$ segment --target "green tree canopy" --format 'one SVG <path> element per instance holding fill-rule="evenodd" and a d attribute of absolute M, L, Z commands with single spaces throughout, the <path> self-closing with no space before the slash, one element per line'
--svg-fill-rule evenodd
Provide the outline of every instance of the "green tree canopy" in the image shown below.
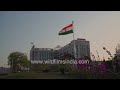
<path fill-rule="evenodd" d="M 9 64 L 14 72 L 21 70 L 21 67 L 28 67 L 30 63 L 30 61 L 28 59 L 26 54 L 19 52 L 14 52 L 10 53 L 10 55 L 8 57 L 8 66 Z"/>

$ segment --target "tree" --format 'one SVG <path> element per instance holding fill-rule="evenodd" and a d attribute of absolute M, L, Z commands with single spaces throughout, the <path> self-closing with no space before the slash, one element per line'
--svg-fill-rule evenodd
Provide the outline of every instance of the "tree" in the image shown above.
<path fill-rule="evenodd" d="M 30 61 L 28 61 L 27 55 L 23 53 L 19 52 L 14 52 L 10 53 L 10 55 L 8 57 L 8 66 L 9 64 L 13 72 L 21 71 L 22 70 L 21 67 L 28 67 L 30 63 Z"/>
<path fill-rule="evenodd" d="M 74 56 L 72 54 L 68 53 L 64 53 L 63 57 L 62 57 L 65 61 L 65 59 L 69 60 L 74 59 Z"/>
<path fill-rule="evenodd" d="M 113 58 L 113 62 L 112 62 L 114 70 L 119 71 L 120 71 L 120 44 L 117 44 L 117 47 L 115 49 L 116 53 L 115 51 L 115 56 Z"/>
<path fill-rule="evenodd" d="M 120 56 L 120 45 L 119 43 L 115 49 L 116 51 L 116 55 L 119 56 Z"/>

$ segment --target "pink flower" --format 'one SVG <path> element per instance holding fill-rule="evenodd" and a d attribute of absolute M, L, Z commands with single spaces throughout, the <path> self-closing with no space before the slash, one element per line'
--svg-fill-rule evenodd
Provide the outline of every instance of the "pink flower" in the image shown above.
<path fill-rule="evenodd" d="M 106 64 L 100 64 L 100 70 L 103 76 L 106 72 Z"/>

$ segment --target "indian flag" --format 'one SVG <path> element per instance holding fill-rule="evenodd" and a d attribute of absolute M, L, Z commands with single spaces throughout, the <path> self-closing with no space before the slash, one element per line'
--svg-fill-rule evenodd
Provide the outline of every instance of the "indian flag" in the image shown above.
<path fill-rule="evenodd" d="M 68 34 L 73 33 L 73 23 L 63 28 L 59 33 L 59 35 L 64 35 Z"/>

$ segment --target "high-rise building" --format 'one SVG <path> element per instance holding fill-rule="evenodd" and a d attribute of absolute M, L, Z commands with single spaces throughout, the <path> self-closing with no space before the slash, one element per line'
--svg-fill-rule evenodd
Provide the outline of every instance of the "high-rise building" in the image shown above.
<path fill-rule="evenodd" d="M 69 54 L 75 57 L 74 52 L 74 41 L 72 40 L 71 42 L 63 47 L 60 48 L 56 50 L 57 49 L 47 48 L 35 48 L 34 44 L 30 51 L 30 60 L 49 60 L 58 59 L 62 59 L 65 54 Z M 76 52 L 77 59 L 84 58 L 86 56 L 90 57 L 90 45 L 89 41 L 85 40 L 87 39 L 83 39 L 77 38 L 79 39 L 75 40 Z"/>
<path fill-rule="evenodd" d="M 86 56 L 90 57 L 90 45 L 89 41 L 85 40 L 87 39 L 83 39 L 77 38 L 79 39 L 75 40 L 76 52 L 76 54 L 77 58 L 76 56 L 77 59 L 84 58 Z M 74 41 L 72 40 L 71 42 L 60 49 L 59 50 L 59 57 L 60 59 L 63 55 L 64 56 L 65 53 L 68 53 L 74 56 L 75 58 L 74 51 Z"/>

